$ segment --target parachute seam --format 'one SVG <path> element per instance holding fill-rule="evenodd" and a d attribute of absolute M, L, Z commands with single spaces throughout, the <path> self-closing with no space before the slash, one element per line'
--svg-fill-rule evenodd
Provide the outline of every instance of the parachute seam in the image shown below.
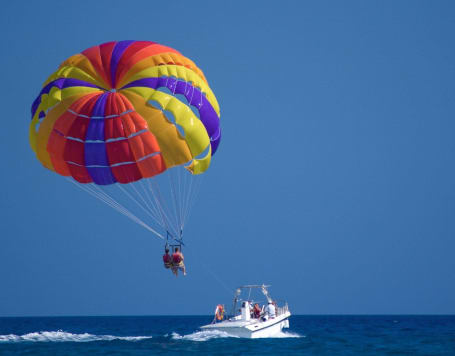
<path fill-rule="evenodd" d="M 69 136 L 65 136 L 59 131 L 55 129 L 54 130 L 55 132 L 61 136 L 69 140 L 84 143 L 105 143 L 116 142 L 130 139 L 131 138 L 138 136 L 144 133 L 149 131 L 148 129 L 144 129 L 134 133 L 126 137 L 122 137 L 112 138 L 105 140 L 83 140 L 79 138 Z"/>
<path fill-rule="evenodd" d="M 132 109 L 130 109 L 118 114 L 109 115 L 105 116 L 90 116 L 82 114 L 76 112 L 71 109 L 68 109 L 68 113 L 69 112 L 77 116 L 78 117 L 80 117 L 92 119 L 102 119 L 118 117 L 134 112 L 136 111 Z"/>
<path fill-rule="evenodd" d="M 158 151 L 147 155 L 140 158 L 135 161 L 130 161 L 117 163 L 110 165 L 107 166 L 103 165 L 82 165 L 78 163 L 71 161 L 69 161 L 65 160 L 66 163 L 81 167 L 90 168 L 109 168 L 116 167 L 124 165 L 133 164 L 140 162 L 148 158 L 161 154 L 162 153 Z"/>

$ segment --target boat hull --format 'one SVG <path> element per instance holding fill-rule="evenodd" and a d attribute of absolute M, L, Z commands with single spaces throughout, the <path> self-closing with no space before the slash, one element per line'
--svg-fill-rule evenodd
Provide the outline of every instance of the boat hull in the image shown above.
<path fill-rule="evenodd" d="M 289 323 L 290 311 L 278 316 L 278 317 L 264 321 L 253 320 L 249 321 L 226 321 L 219 323 L 202 326 L 201 329 L 222 331 L 234 336 L 245 338 L 263 338 L 272 337 L 280 333 L 283 328 L 289 328 Z"/>

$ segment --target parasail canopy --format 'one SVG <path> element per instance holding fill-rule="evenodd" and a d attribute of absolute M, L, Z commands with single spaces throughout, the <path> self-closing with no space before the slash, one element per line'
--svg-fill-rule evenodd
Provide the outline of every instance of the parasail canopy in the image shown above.
<path fill-rule="evenodd" d="M 49 76 L 32 105 L 32 120 L 30 126 L 30 144 L 38 159 L 45 167 L 80 184 L 82 188 L 163 238 L 163 236 L 111 194 L 113 186 L 126 193 L 126 197 L 148 215 L 176 240 L 181 239 L 183 227 L 195 188 L 191 179 L 207 170 L 221 139 L 219 105 L 202 72 L 193 62 L 174 49 L 150 41 L 121 41 L 106 43 L 92 47 L 65 60 L 54 73 Z M 158 185 L 160 175 L 170 175 L 166 182 L 167 188 Z M 183 168 L 187 169 L 188 175 L 179 171 Z"/>

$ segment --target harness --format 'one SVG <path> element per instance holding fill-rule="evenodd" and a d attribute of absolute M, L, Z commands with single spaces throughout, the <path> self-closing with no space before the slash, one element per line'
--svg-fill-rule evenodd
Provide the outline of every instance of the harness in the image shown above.
<path fill-rule="evenodd" d="M 170 261 L 164 263 L 165 268 L 173 268 L 182 267 L 184 266 L 183 261 L 181 256 L 179 262 L 174 262 L 173 253 L 175 253 L 176 248 L 178 248 L 180 253 L 182 252 L 182 246 L 184 246 L 184 244 L 182 240 L 183 231 L 180 232 L 180 238 L 178 239 L 174 237 L 167 230 L 165 249 L 170 250 L 171 254 L 170 257 Z"/>
<path fill-rule="evenodd" d="M 167 230 L 166 240 L 165 249 L 170 249 L 171 252 L 175 251 L 176 246 L 178 249 L 179 247 L 179 251 L 182 252 L 182 246 L 184 246 L 183 240 L 182 239 L 183 235 L 183 231 L 180 232 L 180 238 L 174 238 Z"/>

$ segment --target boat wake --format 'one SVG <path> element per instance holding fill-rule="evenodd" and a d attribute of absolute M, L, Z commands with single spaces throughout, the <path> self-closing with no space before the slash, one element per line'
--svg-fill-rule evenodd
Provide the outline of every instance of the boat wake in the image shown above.
<path fill-rule="evenodd" d="M 105 341 L 119 340 L 130 341 L 136 341 L 153 338 L 150 336 L 125 336 L 103 335 L 95 335 L 87 333 L 79 334 L 75 334 L 59 330 L 57 331 L 43 331 L 30 333 L 22 335 L 16 335 L 12 334 L 6 335 L 0 335 L 0 343 L 9 342 L 15 343 L 16 342 L 82 342 Z"/>
<path fill-rule="evenodd" d="M 238 338 L 237 336 L 231 335 L 226 332 L 222 331 L 214 330 L 206 330 L 202 331 L 198 331 L 191 334 L 186 335 L 182 336 L 177 333 L 173 332 L 171 335 L 172 339 L 177 340 L 200 341 L 207 341 L 211 339 L 224 338 Z"/>
<path fill-rule="evenodd" d="M 177 333 L 173 332 L 171 335 L 172 339 L 177 340 L 200 341 L 207 341 L 212 339 L 225 338 L 241 338 L 238 336 L 232 335 L 226 332 L 217 330 L 206 330 L 202 331 L 198 331 L 191 334 L 181 336 Z M 265 338 L 297 338 L 306 337 L 296 333 L 288 332 L 283 332 L 283 331 L 279 333 L 272 336 L 264 337 Z"/>
<path fill-rule="evenodd" d="M 88 333 L 76 334 L 59 330 L 57 331 L 43 331 L 30 333 L 22 335 L 8 334 L 10 335 L 0 335 L 0 343 L 40 342 L 84 342 L 107 341 L 119 340 L 128 341 L 138 341 L 152 338 L 152 336 L 125 336 L 103 335 L 96 335 Z M 178 340 L 195 341 L 199 342 L 222 338 L 239 338 L 238 336 L 232 335 L 226 332 L 217 330 L 206 330 L 202 331 L 198 331 L 187 335 L 180 335 L 174 331 L 170 336 L 173 340 Z M 282 332 L 267 338 L 295 338 L 306 337 L 295 333 L 289 332 Z"/>
<path fill-rule="evenodd" d="M 272 336 L 265 337 L 268 338 L 300 338 L 305 337 L 307 336 L 303 336 L 296 333 L 280 331 L 279 333 Z"/>

